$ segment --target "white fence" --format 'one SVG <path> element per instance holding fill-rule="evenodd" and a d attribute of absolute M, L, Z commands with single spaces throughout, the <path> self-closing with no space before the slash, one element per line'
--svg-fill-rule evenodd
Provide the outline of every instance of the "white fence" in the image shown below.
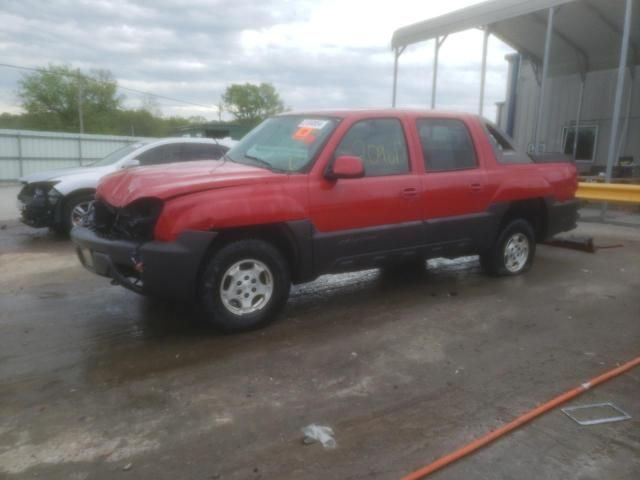
<path fill-rule="evenodd" d="M 40 171 L 56 168 L 84 165 L 97 161 L 115 150 L 129 144 L 144 138 L 132 137 L 33 131 L 0 129 L 0 180 L 15 180 L 21 176 Z"/>

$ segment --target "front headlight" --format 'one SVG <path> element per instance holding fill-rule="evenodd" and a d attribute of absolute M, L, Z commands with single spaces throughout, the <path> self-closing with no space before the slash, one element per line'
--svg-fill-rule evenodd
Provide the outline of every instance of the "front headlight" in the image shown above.
<path fill-rule="evenodd" d="M 40 197 L 46 197 L 53 188 L 59 182 L 44 182 L 38 183 L 33 185 L 33 195 L 35 198 Z"/>
<path fill-rule="evenodd" d="M 59 191 L 52 187 L 48 192 L 47 194 L 48 200 L 51 205 L 56 205 L 60 200 L 63 196 Z"/>
<path fill-rule="evenodd" d="M 138 200 L 127 206 L 119 210 L 118 214 L 113 225 L 113 231 L 121 237 L 145 241 L 153 239 L 153 230 L 163 207 L 163 201 L 155 198 L 144 198 Z"/>

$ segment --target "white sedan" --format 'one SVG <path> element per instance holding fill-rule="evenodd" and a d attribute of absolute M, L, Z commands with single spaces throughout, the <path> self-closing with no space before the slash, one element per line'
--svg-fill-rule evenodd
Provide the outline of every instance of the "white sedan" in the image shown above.
<path fill-rule="evenodd" d="M 32 174 L 20 178 L 23 187 L 18 195 L 18 203 L 22 222 L 35 228 L 48 227 L 60 233 L 68 233 L 76 225 L 81 222 L 94 197 L 97 184 L 103 176 L 124 168 L 199 160 L 219 160 L 235 142 L 229 139 L 220 141 L 204 138 L 169 138 L 152 141 L 140 141 L 118 149 L 97 162 L 86 166 L 51 170 Z"/>

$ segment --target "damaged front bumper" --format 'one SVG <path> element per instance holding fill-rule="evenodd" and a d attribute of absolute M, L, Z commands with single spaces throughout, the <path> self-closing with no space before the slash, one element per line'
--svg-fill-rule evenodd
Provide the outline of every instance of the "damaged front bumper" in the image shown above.
<path fill-rule="evenodd" d="M 195 297 L 199 269 L 209 246 L 217 234 L 213 232 L 186 231 L 174 242 L 160 242 L 156 241 L 140 242 L 106 238 L 86 227 L 75 227 L 70 234 L 75 245 L 78 257 L 83 266 L 97 275 L 111 278 L 113 282 L 140 294 L 170 298 L 175 300 L 192 301 Z"/>
<path fill-rule="evenodd" d="M 18 207 L 20 214 L 20 220 L 27 225 L 36 228 L 50 227 L 60 222 L 62 205 L 62 195 L 53 188 L 53 184 L 25 184 L 18 195 Z"/>

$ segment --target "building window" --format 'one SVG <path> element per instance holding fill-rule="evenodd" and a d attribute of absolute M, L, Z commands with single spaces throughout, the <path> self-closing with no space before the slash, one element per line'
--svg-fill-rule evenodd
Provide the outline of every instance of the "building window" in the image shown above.
<path fill-rule="evenodd" d="M 578 129 L 578 136 L 576 160 L 587 161 L 593 161 L 595 156 L 596 147 L 597 143 L 598 127 L 594 125 L 581 125 Z M 576 128 L 573 126 L 565 126 L 563 129 L 563 152 L 568 155 L 573 155 L 573 151 L 575 139 L 575 134 Z"/>

